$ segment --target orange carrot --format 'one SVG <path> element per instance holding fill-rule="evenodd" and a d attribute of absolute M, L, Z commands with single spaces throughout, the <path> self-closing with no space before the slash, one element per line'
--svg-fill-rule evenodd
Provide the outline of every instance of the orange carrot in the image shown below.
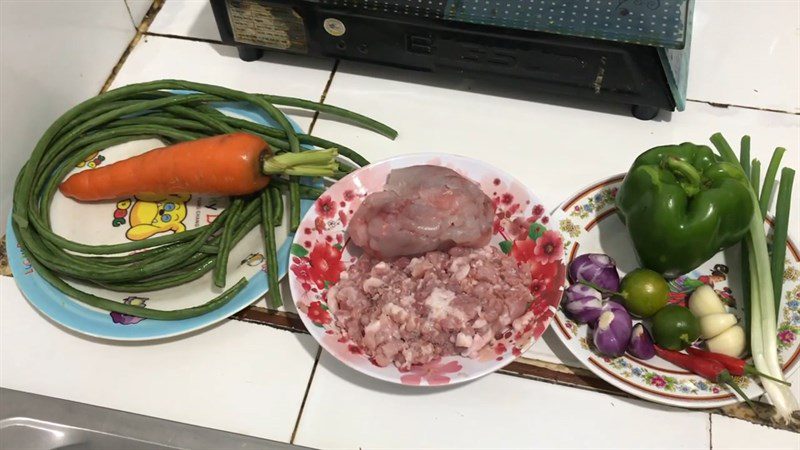
<path fill-rule="evenodd" d="M 336 150 L 290 153 L 273 156 L 268 144 L 259 137 L 251 134 L 241 132 L 204 138 L 155 149 L 134 157 L 105 166 L 80 172 L 69 177 L 58 188 L 66 196 L 83 201 L 109 200 L 136 195 L 198 194 L 241 195 L 255 192 L 267 186 L 271 175 L 283 173 L 289 175 L 326 176 L 333 173 L 337 166 L 334 160 Z"/>

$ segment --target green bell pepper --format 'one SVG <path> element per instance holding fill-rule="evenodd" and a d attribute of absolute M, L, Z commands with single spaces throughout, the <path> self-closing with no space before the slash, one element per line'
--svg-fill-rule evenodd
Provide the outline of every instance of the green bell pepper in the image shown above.
<path fill-rule="evenodd" d="M 720 251 L 741 241 L 746 235 L 753 212 L 748 180 L 740 168 L 722 160 L 707 146 L 684 143 L 679 145 L 660 146 L 646 151 L 637 158 L 626 175 L 616 197 L 616 203 L 619 215 L 627 227 L 640 262 L 645 267 L 658 272 L 667 278 L 675 278 L 696 268 Z"/>

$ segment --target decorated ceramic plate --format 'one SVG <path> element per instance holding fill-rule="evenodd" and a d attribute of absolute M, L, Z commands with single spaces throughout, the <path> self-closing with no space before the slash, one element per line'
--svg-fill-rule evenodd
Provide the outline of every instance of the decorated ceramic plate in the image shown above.
<path fill-rule="evenodd" d="M 205 327 L 227 318 L 261 298 L 268 291 L 262 235 L 257 226 L 231 250 L 227 272 L 227 286 L 231 285 L 243 277 L 249 280 L 247 286 L 228 303 L 219 309 L 191 319 L 169 321 L 145 319 L 98 309 L 69 298 L 41 278 L 30 266 L 13 232 L 9 215 L 7 246 L 10 265 L 17 284 L 30 303 L 49 318 L 70 329 L 92 336 L 117 340 L 145 340 L 179 335 Z M 212 222 L 227 205 L 228 197 L 168 196 L 157 198 L 130 198 L 115 202 L 80 203 L 67 198 L 57 191 L 53 200 L 51 212 L 53 230 L 67 239 L 93 245 L 121 243 L 181 232 Z M 152 292 L 128 294 L 101 289 L 96 286 L 75 282 L 69 282 L 84 291 L 122 302 L 151 308 L 168 310 L 196 306 L 206 302 L 222 292 L 214 287 L 210 272 L 197 280 L 175 287 Z M 163 145 L 160 141 L 153 139 L 131 142 L 109 148 L 89 157 L 75 168 L 73 172 L 89 170 L 133 156 Z M 292 234 L 287 234 L 288 224 L 275 229 L 278 246 L 279 275 L 283 277 L 286 273 Z M 264 124 L 275 125 L 269 118 L 253 110 L 227 104 L 218 108 L 227 114 Z M 307 212 L 314 202 L 303 200 L 302 210 Z"/>
<path fill-rule="evenodd" d="M 306 215 L 295 237 L 291 252 L 290 283 L 293 298 L 304 324 L 323 347 L 346 365 L 373 377 L 400 384 L 429 386 L 459 383 L 479 377 L 503 367 L 529 348 L 541 335 L 549 324 L 561 298 L 565 273 L 561 235 L 555 230 L 540 201 L 528 188 L 507 174 L 481 161 L 445 154 L 419 154 L 397 157 L 367 166 L 354 172 L 332 186 Z M 327 289 L 339 281 L 341 272 L 355 262 L 358 249 L 348 243 L 347 224 L 367 194 L 383 190 L 388 174 L 394 169 L 423 164 L 445 166 L 476 182 L 495 204 L 495 216 L 491 244 L 521 261 L 532 263 L 532 291 L 535 296 L 520 332 L 509 330 L 498 335 L 473 358 L 454 356 L 445 357 L 430 363 L 401 370 L 393 365 L 380 367 L 339 328 L 334 313 L 327 308 Z"/>
<path fill-rule="evenodd" d="M 739 402 L 728 388 L 708 381 L 658 358 L 642 361 L 627 354 L 618 358 L 608 358 L 594 351 L 587 336 L 588 326 L 575 323 L 560 310 L 556 313 L 554 330 L 564 344 L 582 363 L 597 375 L 620 389 L 642 398 L 665 404 L 690 408 L 709 408 Z M 638 267 L 633 247 L 625 227 L 616 213 L 615 197 L 624 175 L 620 175 L 597 183 L 583 190 L 566 201 L 553 213 L 552 220 L 564 237 L 567 262 L 584 253 L 605 253 L 615 259 L 622 274 Z M 684 305 L 693 289 L 703 284 L 711 286 L 740 320 L 743 315 L 741 303 L 740 249 L 736 246 L 719 253 L 693 271 L 670 281 L 670 302 Z M 793 242 L 787 241 L 787 267 L 785 269 L 783 295 L 779 312 L 778 335 L 779 358 L 787 375 L 795 370 L 800 363 L 800 285 L 800 254 Z M 746 394 L 752 398 L 764 392 L 752 378 L 736 378 Z M 772 225 L 767 221 L 764 225 L 768 228 Z"/>

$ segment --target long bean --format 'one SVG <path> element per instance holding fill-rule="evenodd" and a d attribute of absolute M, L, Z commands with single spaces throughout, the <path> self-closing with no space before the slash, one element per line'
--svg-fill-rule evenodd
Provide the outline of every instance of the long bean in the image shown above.
<path fill-rule="evenodd" d="M 64 280 L 68 279 L 100 286 L 118 292 L 146 292 L 176 286 L 199 278 L 213 269 L 215 285 L 224 287 L 229 251 L 260 222 L 272 225 L 265 242 L 272 271 L 269 283 L 277 283 L 278 269 L 274 228 L 281 225 L 283 210 L 282 187 L 290 191 L 291 226 L 298 226 L 300 198 L 318 198 L 322 189 L 275 177 L 271 186 L 259 195 L 232 199 L 231 205 L 210 224 L 177 233 L 117 244 L 89 245 L 67 239 L 51 229 L 50 207 L 60 182 L 81 162 L 92 154 L 126 142 L 154 138 L 169 144 L 222 133 L 244 131 L 259 135 L 277 152 L 302 150 L 301 145 L 337 147 L 343 157 L 361 166 L 369 162 L 348 148 L 317 137 L 296 132 L 276 105 L 302 108 L 334 115 L 391 138 L 397 133 L 387 126 L 366 117 L 337 107 L 299 99 L 242 92 L 217 86 L 177 80 L 160 80 L 118 88 L 89 99 L 66 112 L 44 132 L 16 180 L 13 196 L 12 227 L 32 266 L 43 278 L 61 292 L 79 301 L 98 308 L 159 320 L 183 319 L 203 314 L 223 306 L 247 284 L 243 279 L 221 294 L 200 306 L 169 311 L 124 304 L 81 291 Z M 269 116 L 278 126 L 262 125 L 225 115 L 214 106 L 237 102 Z M 339 171 L 346 174 L 351 168 L 343 165 Z M 265 203 L 267 208 L 269 223 L 263 216 Z M 179 95 L 174 90 L 189 91 Z"/>
<path fill-rule="evenodd" d="M 284 207 L 282 197 L 279 188 L 271 187 L 268 189 L 270 197 L 270 200 L 273 206 L 274 226 L 277 227 L 282 225 L 284 211 Z M 301 195 L 302 197 L 302 190 Z"/>
<path fill-rule="evenodd" d="M 227 267 L 231 245 L 232 235 L 234 231 L 233 227 L 224 227 L 221 239 L 219 252 L 217 255 L 216 263 L 214 267 L 214 283 L 216 286 L 221 288 L 225 286 Z M 229 211 L 231 211 L 229 218 L 229 220 L 237 216 L 242 206 L 242 201 L 239 199 L 235 199 L 231 205 Z"/>
<path fill-rule="evenodd" d="M 272 189 L 264 189 L 261 194 L 261 212 L 262 228 L 264 233 L 266 245 L 266 262 L 267 268 L 268 288 L 272 306 L 277 308 L 282 305 L 282 300 L 280 291 L 278 271 L 277 248 L 275 234 L 275 223 L 274 212 L 270 190 Z"/>

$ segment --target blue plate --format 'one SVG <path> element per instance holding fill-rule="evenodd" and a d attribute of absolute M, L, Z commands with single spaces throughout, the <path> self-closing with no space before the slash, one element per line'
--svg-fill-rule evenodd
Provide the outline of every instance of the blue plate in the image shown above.
<path fill-rule="evenodd" d="M 245 288 L 228 303 L 219 309 L 197 317 L 182 320 L 168 321 L 147 319 L 132 323 L 117 316 L 115 321 L 109 312 L 89 307 L 65 295 L 52 286 L 32 269 L 15 235 L 10 214 L 7 229 L 7 248 L 10 265 L 16 282 L 22 292 L 31 304 L 47 317 L 68 328 L 83 334 L 106 339 L 135 341 L 165 338 L 191 332 L 211 325 L 227 318 L 257 301 L 267 293 L 268 287 L 266 274 L 260 271 L 250 278 Z M 278 126 L 273 120 L 253 109 L 230 103 L 217 105 L 218 110 L 232 113 L 257 123 Z M 287 274 L 290 248 L 294 235 L 290 232 L 286 239 L 278 248 L 279 275 L 282 279 Z M 305 215 L 314 202 L 304 199 L 301 203 L 301 214 Z M 292 121 L 295 130 L 300 131 L 299 127 Z"/>

